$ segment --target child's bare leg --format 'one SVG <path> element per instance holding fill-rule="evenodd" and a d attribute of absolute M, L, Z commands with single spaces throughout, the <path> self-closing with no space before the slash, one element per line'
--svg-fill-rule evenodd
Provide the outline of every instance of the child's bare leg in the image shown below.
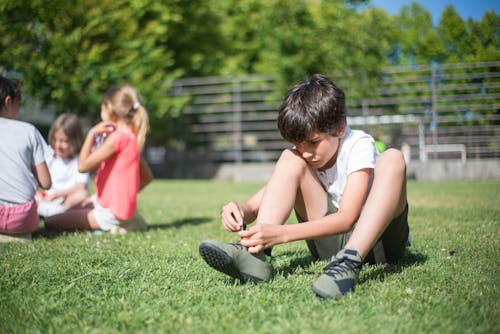
<path fill-rule="evenodd" d="M 64 205 L 69 208 L 76 206 L 85 200 L 89 195 L 88 191 L 85 189 L 80 189 L 76 191 L 67 196 L 64 202 Z"/>
<path fill-rule="evenodd" d="M 294 206 L 301 217 L 308 218 L 322 217 L 327 209 L 326 194 L 315 175 L 306 162 L 298 153 L 286 149 L 281 155 L 274 169 L 272 176 L 266 185 L 260 198 L 258 214 L 256 220 L 257 225 L 272 224 L 284 224 Z M 199 244 L 199 252 L 203 259 L 213 268 L 232 277 L 245 281 L 260 282 L 269 280 L 272 273 L 272 265 L 266 261 L 266 254 L 269 255 L 270 249 L 253 251 L 240 244 L 225 244 L 212 239 Z"/>
<path fill-rule="evenodd" d="M 44 223 L 47 229 L 62 230 L 96 230 L 101 229 L 94 217 L 91 209 L 84 208 L 82 209 L 70 209 L 65 212 L 64 213 L 46 218 Z"/>
<path fill-rule="evenodd" d="M 273 173 L 265 188 L 256 222 L 258 224 L 284 224 L 292 209 L 295 208 L 301 217 L 308 220 L 322 217 L 325 213 L 327 208 L 326 194 L 317 177 L 303 158 L 297 152 L 290 150 L 284 150 L 275 166 Z"/>
<path fill-rule="evenodd" d="M 365 258 L 392 219 L 398 217 L 405 209 L 407 203 L 406 188 L 406 167 L 404 158 L 400 151 L 395 149 L 389 149 L 382 154 L 378 159 L 376 164 L 374 178 L 372 187 L 355 228 L 345 248 L 355 248 L 363 259 Z"/>

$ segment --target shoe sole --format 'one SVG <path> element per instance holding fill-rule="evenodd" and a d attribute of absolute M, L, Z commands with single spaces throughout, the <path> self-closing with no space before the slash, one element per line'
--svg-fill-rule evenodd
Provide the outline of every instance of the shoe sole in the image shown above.
<path fill-rule="evenodd" d="M 201 256 L 208 265 L 214 269 L 227 275 L 239 280 L 243 283 L 247 282 L 251 282 L 255 283 L 262 282 L 263 280 L 248 274 L 242 272 L 234 265 L 233 260 L 225 251 L 211 244 L 207 243 L 202 243 L 199 247 L 199 252 Z"/>
<path fill-rule="evenodd" d="M 319 289 L 318 289 L 313 285 L 312 284 L 311 288 L 314 293 L 318 296 L 325 299 L 332 299 L 332 296 L 331 296 L 323 291 Z"/>

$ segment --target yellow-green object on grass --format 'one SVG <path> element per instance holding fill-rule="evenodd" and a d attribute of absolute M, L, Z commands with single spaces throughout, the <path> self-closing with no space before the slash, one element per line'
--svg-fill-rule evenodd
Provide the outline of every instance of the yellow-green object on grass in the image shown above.
<path fill-rule="evenodd" d="M 387 147 L 385 143 L 381 141 L 377 140 L 375 142 L 375 147 L 377 151 L 379 154 L 385 151 Z"/>

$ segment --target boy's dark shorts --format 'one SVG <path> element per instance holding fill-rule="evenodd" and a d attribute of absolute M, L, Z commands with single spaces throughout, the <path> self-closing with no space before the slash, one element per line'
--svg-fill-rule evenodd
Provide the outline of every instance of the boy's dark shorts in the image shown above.
<path fill-rule="evenodd" d="M 400 216 L 392 220 L 374 247 L 366 257 L 365 262 L 372 264 L 389 263 L 393 263 L 402 258 L 408 245 L 409 232 L 408 217 L 408 203 L 405 209 Z M 314 258 L 324 260 L 330 260 L 339 251 L 344 247 L 350 237 L 354 227 L 349 232 L 342 234 L 314 239 L 310 240 L 306 240 L 309 249 Z M 329 199 L 328 210 L 326 215 L 334 213 L 338 210 Z M 303 220 L 296 212 L 296 216 L 300 224 Z"/>

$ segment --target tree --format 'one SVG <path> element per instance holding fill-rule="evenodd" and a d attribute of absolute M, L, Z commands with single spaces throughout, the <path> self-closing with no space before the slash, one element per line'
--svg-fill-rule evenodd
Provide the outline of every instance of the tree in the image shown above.
<path fill-rule="evenodd" d="M 225 16 L 221 15 L 217 11 L 218 1 L 194 0 L 187 1 L 181 0 L 162 1 L 172 14 L 172 19 L 168 21 L 168 28 L 166 32 L 166 37 L 163 47 L 172 53 L 172 66 L 170 66 L 170 71 L 180 71 L 183 76 L 191 77 L 217 75 L 226 55 L 229 40 L 221 37 L 221 29 Z"/>
<path fill-rule="evenodd" d="M 100 102 L 105 91 L 111 86 L 126 82 L 136 87 L 143 97 L 143 103 L 149 110 L 153 125 L 163 118 L 171 104 L 166 94 L 170 83 L 178 74 L 174 71 L 168 71 L 173 63 L 172 52 L 164 47 L 169 24 L 173 17 L 168 7 L 155 1 L 97 0 L 70 2 L 60 0 L 48 1 L 8 1 L 1 4 L 0 45 L 3 51 L 0 57 L 0 63 L 5 68 L 20 74 L 24 90 L 30 95 L 47 104 L 53 104 L 58 112 L 67 111 L 98 117 Z"/>
<path fill-rule="evenodd" d="M 468 44 L 470 45 L 469 53 L 467 54 L 466 61 L 470 62 L 493 61 L 498 61 L 500 58 L 500 15 L 495 13 L 494 11 L 487 11 L 478 23 L 469 19 L 468 24 L 470 32 Z"/>
<path fill-rule="evenodd" d="M 397 63 L 401 65 L 406 65 L 429 64 L 432 62 L 441 62 L 447 56 L 437 32 L 432 23 L 432 17 L 428 10 L 416 2 L 414 2 L 410 5 L 403 6 L 400 13 L 396 17 L 396 25 L 400 32 L 399 36 L 397 37 L 398 43 L 401 53 Z"/>
<path fill-rule="evenodd" d="M 471 49 L 474 45 L 469 44 L 470 37 L 470 33 L 467 28 L 466 22 L 463 21 L 452 5 L 448 5 L 443 12 L 437 29 L 438 33 L 443 45 L 444 50 L 446 50 L 446 55 L 443 59 L 444 62 L 458 62 L 463 61 L 466 56 L 471 53 Z"/>
<path fill-rule="evenodd" d="M 96 118 L 103 93 L 112 85 L 127 82 L 137 87 L 150 114 L 152 129 L 150 139 L 162 145 L 182 132 L 176 121 L 184 101 L 168 96 L 169 84 L 178 77 L 223 75 L 233 76 L 257 73 L 275 75 L 280 85 L 279 96 L 294 83 L 314 73 L 328 73 L 354 99 L 371 95 L 376 89 L 382 67 L 388 64 L 409 65 L 456 61 L 490 61 L 499 59 L 499 16 L 494 12 L 487 12 L 479 22 L 462 20 L 451 5 L 446 8 L 437 27 L 433 26 L 431 14 L 416 2 L 404 7 L 399 15 L 389 16 L 381 9 L 373 8 L 367 0 L 334 1 L 328 0 L 221 0 L 217 1 L 197 0 L 91 0 L 70 2 L 61 0 L 3 0 L 0 4 L 0 66 L 11 75 L 21 78 L 24 92 L 43 102 L 54 105 L 58 112 L 69 111 Z"/>
<path fill-rule="evenodd" d="M 223 74 L 253 73 L 274 74 L 281 84 L 280 94 L 293 83 L 315 73 L 323 73 L 335 76 L 336 81 L 343 81 L 343 87 L 351 86 L 351 96 L 369 91 L 372 77 L 377 78 L 381 67 L 386 63 L 386 49 L 390 44 L 390 21 L 386 14 L 379 10 L 371 9 L 358 12 L 356 5 L 364 4 L 366 1 L 354 1 L 348 6 L 342 2 L 335 2 L 323 0 L 311 1 L 260 0 L 240 1 L 222 1 L 219 11 L 227 17 L 222 24 L 222 33 L 225 39 L 231 40 L 222 70 Z"/>
<path fill-rule="evenodd" d="M 221 62 L 217 73 L 218 75 L 233 76 L 260 72 L 256 69 L 256 65 L 261 58 L 261 54 L 265 52 L 263 40 L 265 35 L 269 33 L 266 21 L 268 17 L 269 7 L 270 2 L 262 0 L 248 0 L 244 1 L 226 0 L 216 1 L 213 6 L 214 10 L 221 19 L 219 28 L 220 38 L 225 46 L 224 53 L 224 57 Z"/>

